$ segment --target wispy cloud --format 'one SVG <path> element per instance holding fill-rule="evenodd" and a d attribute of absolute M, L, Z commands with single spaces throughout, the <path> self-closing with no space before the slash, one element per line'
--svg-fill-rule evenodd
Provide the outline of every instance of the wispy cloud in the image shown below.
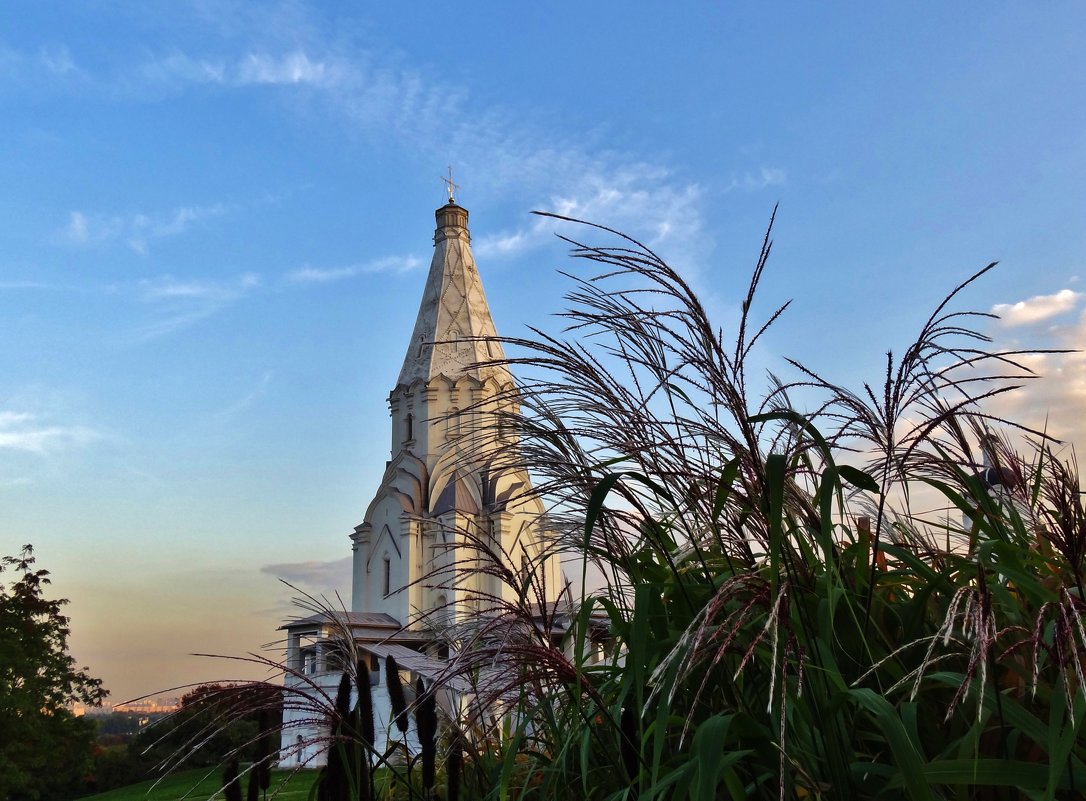
<path fill-rule="evenodd" d="M 215 413 L 215 418 L 221 422 L 231 419 L 252 406 L 265 396 L 274 375 L 274 371 L 268 370 L 262 375 L 255 388 L 233 403 Z"/>
<path fill-rule="evenodd" d="M 91 429 L 83 426 L 65 426 L 48 424 L 37 414 L 7 410 L 0 412 L 0 450 L 19 451 L 41 455 L 48 455 L 89 443 L 100 438 L 99 434 Z"/>
<path fill-rule="evenodd" d="M 360 264 L 341 267 L 319 268 L 308 266 L 292 271 L 286 275 L 286 280 L 291 283 L 302 284 L 318 284 L 331 283 L 350 279 L 362 275 L 380 273 L 404 274 L 412 271 L 423 265 L 423 261 L 418 257 L 409 255 L 407 256 L 391 256 Z"/>
<path fill-rule="evenodd" d="M 236 82 L 241 85 L 253 84 L 274 85 L 292 85 L 307 84 L 319 86 L 334 86 L 341 82 L 340 70 L 337 64 L 312 60 L 305 52 L 297 50 L 279 57 L 261 53 L 248 53 L 235 68 Z"/>
<path fill-rule="evenodd" d="M 64 86 L 78 79 L 80 84 L 114 96 L 138 95 L 148 91 L 181 90 L 190 85 L 215 85 L 227 87 L 264 86 L 310 86 L 333 88 L 351 78 L 350 64 L 330 54 L 318 59 L 301 47 L 290 47 L 280 50 L 254 48 L 236 56 L 195 56 L 178 49 L 171 49 L 143 58 L 139 64 L 107 77 L 101 75 L 96 79 L 79 65 L 65 44 L 47 44 L 34 51 L 18 49 L 0 44 L 0 88 L 20 90 L 43 85 Z"/>
<path fill-rule="evenodd" d="M 145 300 L 153 301 L 175 299 L 183 299 L 217 301 L 227 301 L 234 300 L 260 285 L 261 279 L 256 273 L 244 273 L 231 280 L 225 281 L 191 280 L 180 280 L 168 275 L 153 279 L 141 280 L 138 285 Z"/>
<path fill-rule="evenodd" d="M 63 228 L 61 233 L 66 240 L 72 244 L 83 245 L 87 244 L 91 238 L 90 229 L 85 215 L 81 212 L 71 211 L 68 224 Z"/>
<path fill-rule="evenodd" d="M 45 70 L 55 75 L 69 75 L 77 71 L 78 69 L 67 47 L 63 45 L 48 45 L 42 47 L 38 52 L 37 61 Z"/>
<path fill-rule="evenodd" d="M 566 131 L 541 118 L 533 119 L 508 108 L 473 106 L 466 90 L 440 77 L 400 66 L 396 60 L 358 47 L 347 50 L 308 29 L 293 46 L 251 50 L 235 58 L 194 57 L 176 51 L 150 60 L 138 71 L 147 81 L 179 90 L 188 84 L 219 87 L 226 90 L 257 86 L 279 86 L 285 91 L 305 90 L 307 98 L 354 133 L 386 141 L 393 136 L 398 145 L 431 156 L 437 145 L 468 179 L 475 195 L 515 193 L 517 205 L 567 213 L 622 228 L 691 260 L 707 250 L 702 217 L 703 192 L 697 183 L 680 178 L 662 165 L 610 149 L 603 132 Z M 553 226 L 537 220 L 517 229 L 478 239 L 480 255 L 516 255 L 545 243 Z M 369 265 L 328 268 L 307 267 L 294 272 L 291 281 L 315 283 L 343 280 L 369 271 Z M 762 167 L 735 178 L 733 186 L 753 190 L 785 183 L 785 171 L 777 167 Z M 314 106 L 307 104 L 305 114 L 311 114 Z"/>
<path fill-rule="evenodd" d="M 182 89 L 187 84 L 207 84 L 227 87 L 264 86 L 312 86 L 322 88 L 333 88 L 342 84 L 350 78 L 351 70 L 338 60 L 312 57 L 302 48 L 278 54 L 261 51 L 251 51 L 235 58 L 194 57 L 177 50 L 150 58 L 139 67 L 137 74 L 143 83 L 154 87 Z"/>
<path fill-rule="evenodd" d="M 352 557 L 348 556 L 340 559 L 325 562 L 317 561 L 272 564 L 261 567 L 261 572 L 278 578 L 302 589 L 322 593 L 327 595 L 350 587 L 351 583 Z"/>
<path fill-rule="evenodd" d="M 67 46 L 60 44 L 46 44 L 33 51 L 19 50 L 0 44 L 0 91 L 6 90 L 23 92 L 40 90 L 47 85 L 66 85 L 75 82 L 86 83 L 88 79 L 86 74 L 75 61 Z"/>
<path fill-rule="evenodd" d="M 700 208 L 703 192 L 698 184 L 674 182 L 664 169 L 648 165 L 635 165 L 606 174 L 598 172 L 585 175 L 566 193 L 552 195 L 539 209 L 577 219 L 601 223 L 637 235 L 648 247 L 666 249 L 669 257 L 679 262 L 696 261 L 702 254 L 705 242 L 703 220 Z M 479 237 L 474 248 L 477 255 L 488 259 L 519 254 L 552 240 L 554 232 L 562 226 L 552 218 L 538 217 L 529 224 L 515 230 Z"/>
<path fill-rule="evenodd" d="M 138 299 L 152 306 L 155 319 L 138 330 L 137 339 L 142 341 L 157 338 L 191 326 L 217 313 L 239 301 L 259 288 L 262 283 L 259 275 L 252 273 L 245 273 L 227 280 L 180 280 L 170 276 L 141 280 L 135 285 Z"/>
<path fill-rule="evenodd" d="M 1034 296 L 1026 300 L 1010 303 L 996 304 L 991 311 L 1000 317 L 1002 324 L 1009 327 L 1023 326 L 1045 321 L 1073 310 L 1086 294 L 1068 289 L 1062 289 L 1054 294 Z"/>
<path fill-rule="evenodd" d="M 330 283 L 353 278 L 361 273 L 360 267 L 322 268 L 305 267 L 291 272 L 287 275 L 287 280 L 296 283 Z"/>
<path fill-rule="evenodd" d="M 431 159 L 436 149 L 448 157 L 471 190 L 466 199 L 500 196 L 506 204 L 569 213 L 623 229 L 661 249 L 662 255 L 694 265 L 703 260 L 713 245 L 705 233 L 702 186 L 668 169 L 666 159 L 614 150 L 606 130 L 573 130 L 545 114 L 475 102 L 466 88 L 433 71 L 404 65 L 401 55 L 363 44 L 361 32 L 332 31 L 320 18 L 288 2 L 263 11 L 259 19 L 233 9 L 202 16 L 235 51 L 225 54 L 212 43 L 199 53 L 177 49 L 147 55 L 99 82 L 106 91 L 140 93 L 184 92 L 191 88 L 229 92 L 265 88 L 281 91 L 286 100 L 298 99 L 298 110 L 309 118 L 316 112 L 356 136 L 388 142 Z M 68 240 L 81 245 L 121 239 L 137 252 L 146 252 L 158 231 L 169 229 L 150 220 L 98 218 L 76 210 L 66 230 Z M 548 241 L 549 224 L 537 220 L 478 240 L 481 256 L 519 255 Z M 725 190 L 761 191 L 788 182 L 783 165 L 755 164 L 738 168 Z M 370 271 L 366 265 L 338 267 L 303 267 L 288 279 L 298 284 L 340 281 Z"/>
<path fill-rule="evenodd" d="M 68 284 L 56 284 L 30 280 L 17 280 L 13 281 L 0 281 L 0 291 L 9 291 L 26 290 L 56 292 L 64 292 L 77 291 L 78 287 Z"/>
<path fill-rule="evenodd" d="M 776 167 L 761 166 L 756 172 L 746 172 L 738 177 L 733 177 L 730 183 L 724 187 L 724 193 L 736 190 L 757 191 L 776 186 L 784 186 L 787 182 L 786 170 Z"/>
<path fill-rule="evenodd" d="M 181 206 L 164 213 L 133 213 L 125 215 L 90 214 L 80 210 L 72 211 L 66 224 L 58 232 L 58 240 L 76 247 L 98 246 L 121 242 L 140 255 L 148 255 L 151 242 L 184 234 L 195 224 L 205 222 L 228 214 L 233 208 L 223 202 L 210 205 Z"/>

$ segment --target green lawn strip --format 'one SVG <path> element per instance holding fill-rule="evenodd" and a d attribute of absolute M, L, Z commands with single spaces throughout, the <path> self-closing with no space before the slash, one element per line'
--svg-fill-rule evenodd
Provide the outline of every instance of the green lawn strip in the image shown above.
<path fill-rule="evenodd" d="M 180 801 L 185 798 L 194 801 L 205 801 L 212 798 L 221 799 L 222 769 L 199 768 L 176 773 L 164 778 L 155 787 L 155 779 L 141 782 L 91 796 L 82 797 L 79 801 Z M 288 770 L 273 770 L 272 781 L 267 794 L 269 801 L 274 797 L 277 801 L 305 801 L 309 796 L 310 789 L 317 775 L 317 770 L 292 771 Z"/>

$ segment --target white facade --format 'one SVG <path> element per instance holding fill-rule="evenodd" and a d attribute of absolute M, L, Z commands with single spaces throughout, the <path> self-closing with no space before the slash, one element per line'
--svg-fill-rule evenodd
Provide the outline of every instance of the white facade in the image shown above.
<path fill-rule="evenodd" d="M 283 627 L 287 632 L 287 679 L 279 763 L 283 767 L 316 767 L 324 764 L 327 733 L 326 721 L 333 704 L 341 677 L 346 669 L 353 673 L 358 661 L 362 660 L 368 669 L 373 701 L 377 750 L 386 751 L 395 741 L 405 741 L 409 749 L 417 748 L 414 730 L 410 729 L 406 737 L 392 726 L 393 714 L 387 683 L 384 659 L 390 653 L 397 658 L 401 680 L 406 685 L 412 684 L 417 674 L 429 679 L 440 673 L 440 664 L 418 652 L 428 641 L 423 637 L 402 631 L 398 623 L 388 616 L 347 613 L 329 614 L 322 613 L 288 623 Z M 343 647 L 348 638 L 354 641 L 353 646 Z M 357 701 L 357 694 L 352 692 L 352 704 Z M 414 691 L 406 689 L 409 697 Z"/>
<path fill-rule="evenodd" d="M 315 618 L 288 624 L 288 663 L 301 674 L 287 683 L 328 685 L 333 695 L 343 667 L 321 660 L 321 641 L 351 626 L 356 644 L 377 658 L 391 646 L 413 650 L 417 659 L 399 651 L 398 663 L 410 662 L 407 678 L 439 672 L 442 661 L 423 654 L 441 623 L 471 616 L 487 605 L 471 601 L 481 593 L 508 599 L 515 590 L 488 576 L 469 576 L 461 567 L 480 556 L 474 544 L 483 543 L 516 571 L 531 571 L 546 588 L 545 599 L 553 602 L 562 590 L 558 555 L 550 555 L 541 502 L 526 495 L 531 485 L 526 471 L 508 460 L 510 434 L 495 413 L 515 411 L 516 399 L 512 377 L 504 366 L 481 363 L 504 357 L 496 332 L 470 247 L 467 211 L 452 201 L 437 210 L 434 253 L 415 325 L 396 385 L 390 392 L 391 452 L 384 476 L 361 522 L 351 534 L 353 553 L 352 612 L 331 629 Z M 307 742 L 319 740 L 319 730 L 287 701 L 280 764 L 323 764 L 323 756 Z M 379 742 L 383 741 L 382 721 L 390 720 L 387 692 L 382 683 L 374 690 Z M 304 673 L 311 657 L 313 674 Z"/>

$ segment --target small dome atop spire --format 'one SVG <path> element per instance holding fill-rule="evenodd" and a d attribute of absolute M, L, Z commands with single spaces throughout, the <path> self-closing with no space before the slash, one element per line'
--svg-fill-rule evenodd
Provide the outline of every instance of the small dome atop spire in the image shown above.
<path fill-rule="evenodd" d="M 435 244 L 446 238 L 464 237 L 470 242 L 470 236 L 468 232 L 468 211 L 451 200 L 447 204 L 437 209 L 435 213 L 437 227 L 434 238 Z"/>

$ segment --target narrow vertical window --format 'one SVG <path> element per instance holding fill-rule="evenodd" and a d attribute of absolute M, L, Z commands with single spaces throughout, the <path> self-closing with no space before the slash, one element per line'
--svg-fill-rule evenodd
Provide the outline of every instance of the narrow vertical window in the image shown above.
<path fill-rule="evenodd" d="M 386 597 L 390 594 L 391 588 L 391 566 L 390 559 L 386 557 L 384 560 L 383 575 L 383 593 Z"/>
<path fill-rule="evenodd" d="M 405 421 L 405 441 L 409 442 L 414 439 L 413 422 L 413 414 L 407 413 Z"/>

